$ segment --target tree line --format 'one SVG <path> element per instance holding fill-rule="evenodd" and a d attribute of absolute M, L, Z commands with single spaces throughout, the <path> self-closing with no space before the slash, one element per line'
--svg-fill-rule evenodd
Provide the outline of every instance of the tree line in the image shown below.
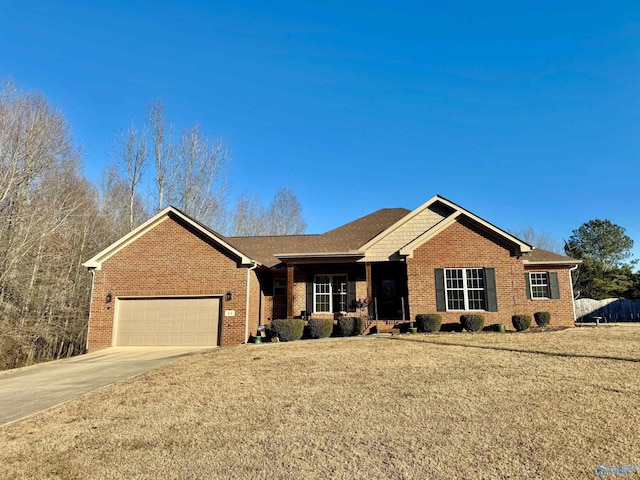
<path fill-rule="evenodd" d="M 70 127 L 60 110 L 52 106 L 40 92 L 21 92 L 11 81 L 0 84 L 0 370 L 81 353 L 85 347 L 90 295 L 90 277 L 82 263 L 166 206 L 171 204 L 224 234 L 239 235 L 303 233 L 306 227 L 299 202 L 293 190 L 281 188 L 266 208 L 255 195 L 244 193 L 232 207 L 226 207 L 229 183 L 230 149 L 220 139 L 213 140 L 196 124 L 174 137 L 173 127 L 165 121 L 164 106 L 160 101 L 149 104 L 144 125 L 132 125 L 116 137 L 111 159 L 96 186 L 82 175 L 82 153 L 74 143 Z M 154 184 L 154 189 L 141 188 L 146 184 Z"/>
<path fill-rule="evenodd" d="M 157 101 L 147 104 L 146 119 L 143 125 L 132 124 L 126 131 L 119 133 L 116 137 L 112 160 L 106 167 L 100 183 L 100 192 L 103 203 L 111 208 L 118 220 L 119 227 L 118 236 L 130 230 L 154 213 L 169 205 L 174 206 L 221 233 L 233 236 L 298 234 L 305 232 L 306 224 L 303 218 L 301 205 L 293 191 L 284 187 L 277 191 L 269 205 L 265 207 L 255 193 L 246 192 L 239 196 L 231 208 L 227 206 L 229 179 L 230 149 L 221 139 L 213 139 L 206 134 L 197 123 L 176 135 L 174 126 L 165 119 L 165 104 Z M 153 186 L 150 193 L 141 187 L 145 180 Z"/>

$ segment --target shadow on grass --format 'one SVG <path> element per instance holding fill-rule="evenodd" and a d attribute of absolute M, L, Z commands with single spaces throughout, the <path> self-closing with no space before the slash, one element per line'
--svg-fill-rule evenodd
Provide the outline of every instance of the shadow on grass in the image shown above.
<path fill-rule="evenodd" d="M 480 345 L 473 345 L 461 343 L 441 342 L 428 340 L 408 338 L 390 337 L 389 340 L 407 341 L 417 343 L 424 343 L 445 346 L 454 346 L 488 350 L 514 352 L 515 353 L 523 353 L 541 355 L 571 358 L 581 358 L 605 360 L 611 360 L 640 363 L 640 358 L 636 358 L 613 356 L 584 354 L 565 352 L 553 352 L 541 350 L 532 350 L 507 347 Z"/>

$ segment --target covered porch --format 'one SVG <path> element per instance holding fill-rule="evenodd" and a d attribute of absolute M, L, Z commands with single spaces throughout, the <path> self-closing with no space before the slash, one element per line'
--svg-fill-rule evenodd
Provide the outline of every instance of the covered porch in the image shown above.
<path fill-rule="evenodd" d="M 374 262 L 343 261 L 339 262 L 288 262 L 277 272 L 273 272 L 271 280 L 265 280 L 273 285 L 271 307 L 265 320 L 282 318 L 285 313 L 287 318 L 299 317 L 308 318 L 331 317 L 335 318 L 341 315 L 364 316 L 370 321 L 383 321 L 396 322 L 410 320 L 406 263 L 402 261 Z"/>

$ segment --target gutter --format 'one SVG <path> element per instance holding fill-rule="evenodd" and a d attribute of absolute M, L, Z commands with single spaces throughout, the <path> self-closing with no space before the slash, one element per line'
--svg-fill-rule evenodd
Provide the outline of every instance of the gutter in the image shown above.
<path fill-rule="evenodd" d="M 89 332 L 91 325 L 91 321 L 90 323 L 92 308 L 94 291 L 95 275 L 95 267 L 89 267 L 88 269 L 91 274 L 92 279 L 91 280 L 90 300 L 89 311 L 89 318 L 87 324 L 87 336 L 85 346 L 87 353 L 89 350 Z"/>
<path fill-rule="evenodd" d="M 523 262 L 526 265 L 538 266 L 543 265 L 557 266 L 560 265 L 575 265 L 576 267 L 582 263 L 584 263 L 581 260 L 571 259 L 571 261 L 560 260 L 542 261 L 544 260 L 534 261 L 524 259 Z"/>
<path fill-rule="evenodd" d="M 579 268 L 579 264 L 576 264 L 575 266 L 569 269 L 569 278 L 570 284 L 572 288 L 572 296 L 571 294 L 572 299 L 573 313 L 574 320 L 574 324 L 575 326 L 576 320 L 576 316 L 575 295 L 575 293 L 574 295 L 572 272 Z"/>
<path fill-rule="evenodd" d="M 279 259 L 285 259 L 308 258 L 323 258 L 327 257 L 332 258 L 340 258 L 361 257 L 365 255 L 365 252 L 359 251 L 350 251 L 348 252 L 323 252 L 301 253 L 290 253 L 274 254 L 273 256 Z"/>
<path fill-rule="evenodd" d="M 254 261 L 252 266 L 247 269 L 246 297 L 245 314 L 245 339 L 244 343 L 247 344 L 249 339 L 249 318 L 250 296 L 250 272 L 256 269 L 260 265 Z"/>

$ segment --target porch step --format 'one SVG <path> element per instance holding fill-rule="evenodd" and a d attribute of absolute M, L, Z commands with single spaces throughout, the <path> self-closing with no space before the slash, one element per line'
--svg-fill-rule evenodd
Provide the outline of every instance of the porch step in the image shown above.
<path fill-rule="evenodd" d="M 399 333 L 399 329 L 394 321 L 374 320 L 370 324 L 364 331 L 363 335 L 366 335 L 372 333 L 372 328 L 375 333 Z"/>

